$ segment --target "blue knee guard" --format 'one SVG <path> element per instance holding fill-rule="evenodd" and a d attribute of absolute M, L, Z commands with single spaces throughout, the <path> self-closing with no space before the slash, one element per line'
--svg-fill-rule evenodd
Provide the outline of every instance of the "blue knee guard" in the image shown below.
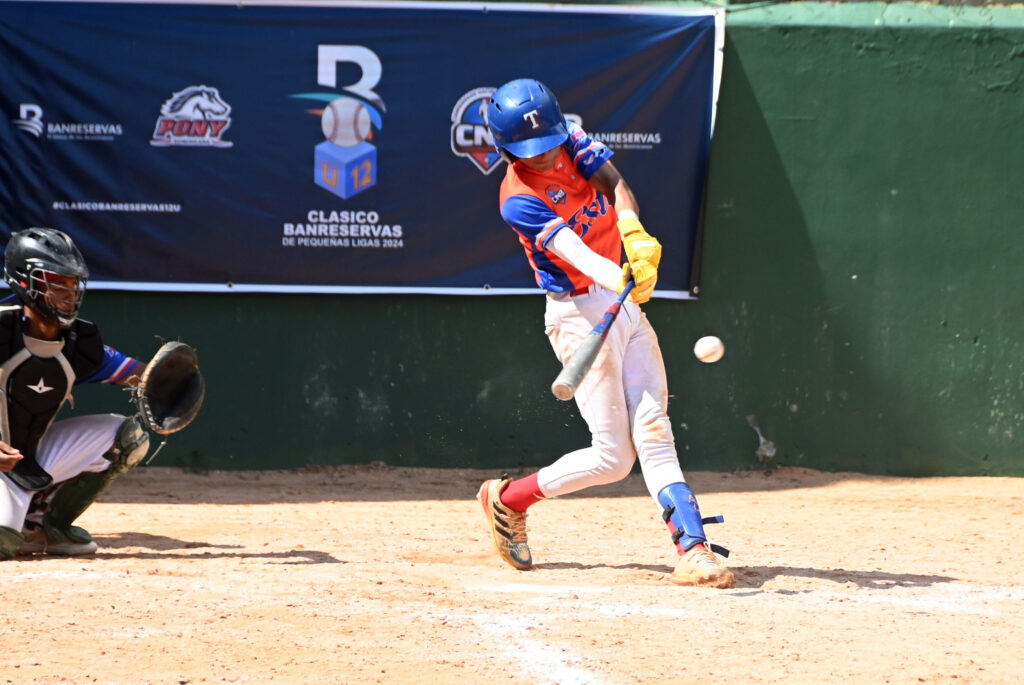
<path fill-rule="evenodd" d="M 672 539 L 683 551 L 688 550 L 699 543 L 703 543 L 722 556 L 728 558 L 729 550 L 708 543 L 703 524 L 721 523 L 725 520 L 723 516 L 702 518 L 695 495 L 685 482 L 671 484 L 662 489 L 658 496 L 658 502 L 663 506 L 662 517 L 672 530 Z"/>

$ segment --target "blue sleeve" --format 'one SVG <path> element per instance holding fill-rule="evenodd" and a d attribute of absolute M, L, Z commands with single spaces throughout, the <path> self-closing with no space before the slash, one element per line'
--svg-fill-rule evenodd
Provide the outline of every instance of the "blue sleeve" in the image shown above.
<path fill-rule="evenodd" d="M 600 167 L 612 157 L 613 151 L 601 142 L 593 139 L 576 124 L 569 122 L 567 126 L 569 133 L 569 138 L 565 146 L 577 169 L 588 181 Z"/>
<path fill-rule="evenodd" d="M 76 380 L 76 384 L 91 383 L 118 383 L 130 374 L 138 364 L 137 360 L 122 353 L 111 347 L 104 345 L 104 358 L 99 368 L 90 376 Z"/>
<path fill-rule="evenodd" d="M 501 208 L 501 214 L 504 220 L 516 231 L 527 238 L 538 249 L 543 250 L 554 234 L 566 225 L 565 221 L 540 199 L 529 195 L 515 195 L 506 199 Z"/>

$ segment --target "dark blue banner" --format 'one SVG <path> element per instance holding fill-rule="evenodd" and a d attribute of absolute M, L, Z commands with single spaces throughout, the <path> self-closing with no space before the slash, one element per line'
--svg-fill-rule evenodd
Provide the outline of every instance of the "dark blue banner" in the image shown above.
<path fill-rule="evenodd" d="M 480 112 L 493 89 L 514 77 L 536 77 L 555 91 L 566 115 L 615 151 L 614 160 L 637 194 L 646 228 L 665 245 L 657 295 L 690 298 L 724 34 L 722 12 L 608 7 L 415 3 L 365 7 L 349 4 L 219 4 L 0 2 L 0 238 L 33 224 L 61 228 L 78 242 L 91 268 L 90 288 L 199 291 L 509 293 L 538 292 L 519 243 L 498 213 L 498 188 L 505 169 L 493 149 Z"/>

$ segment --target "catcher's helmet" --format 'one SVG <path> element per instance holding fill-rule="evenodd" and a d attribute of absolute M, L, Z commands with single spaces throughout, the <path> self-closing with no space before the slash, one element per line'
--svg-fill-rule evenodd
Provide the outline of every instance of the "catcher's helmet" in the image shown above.
<path fill-rule="evenodd" d="M 56 229 L 33 227 L 12 234 L 6 248 L 4 263 L 4 279 L 23 302 L 29 305 L 46 319 L 68 329 L 77 317 L 89 272 L 82 255 L 68 235 Z M 61 307 L 54 300 L 53 295 L 64 287 L 50 281 L 56 276 L 72 277 L 77 280 L 73 291 L 60 299 Z"/>
<path fill-rule="evenodd" d="M 509 82 L 497 89 L 490 98 L 487 114 L 487 122 L 497 151 L 508 160 L 508 155 L 518 158 L 533 157 L 544 153 L 564 143 L 568 137 L 566 122 L 553 93 L 541 83 L 533 79 L 518 79 Z"/>

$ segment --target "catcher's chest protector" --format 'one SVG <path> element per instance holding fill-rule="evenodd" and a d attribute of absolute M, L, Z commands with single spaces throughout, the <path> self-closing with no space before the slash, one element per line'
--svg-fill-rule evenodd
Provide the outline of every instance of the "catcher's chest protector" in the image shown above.
<path fill-rule="evenodd" d="M 75 379 L 93 373 L 102 361 L 104 352 L 102 341 L 94 324 L 78 320 L 65 333 L 63 339 L 53 342 L 26 340 L 22 331 L 22 307 L 5 307 L 0 310 L 0 418 L 0 439 L 19 449 L 26 458 L 22 461 L 34 460 L 39 443 L 65 401 L 70 395 Z"/>

